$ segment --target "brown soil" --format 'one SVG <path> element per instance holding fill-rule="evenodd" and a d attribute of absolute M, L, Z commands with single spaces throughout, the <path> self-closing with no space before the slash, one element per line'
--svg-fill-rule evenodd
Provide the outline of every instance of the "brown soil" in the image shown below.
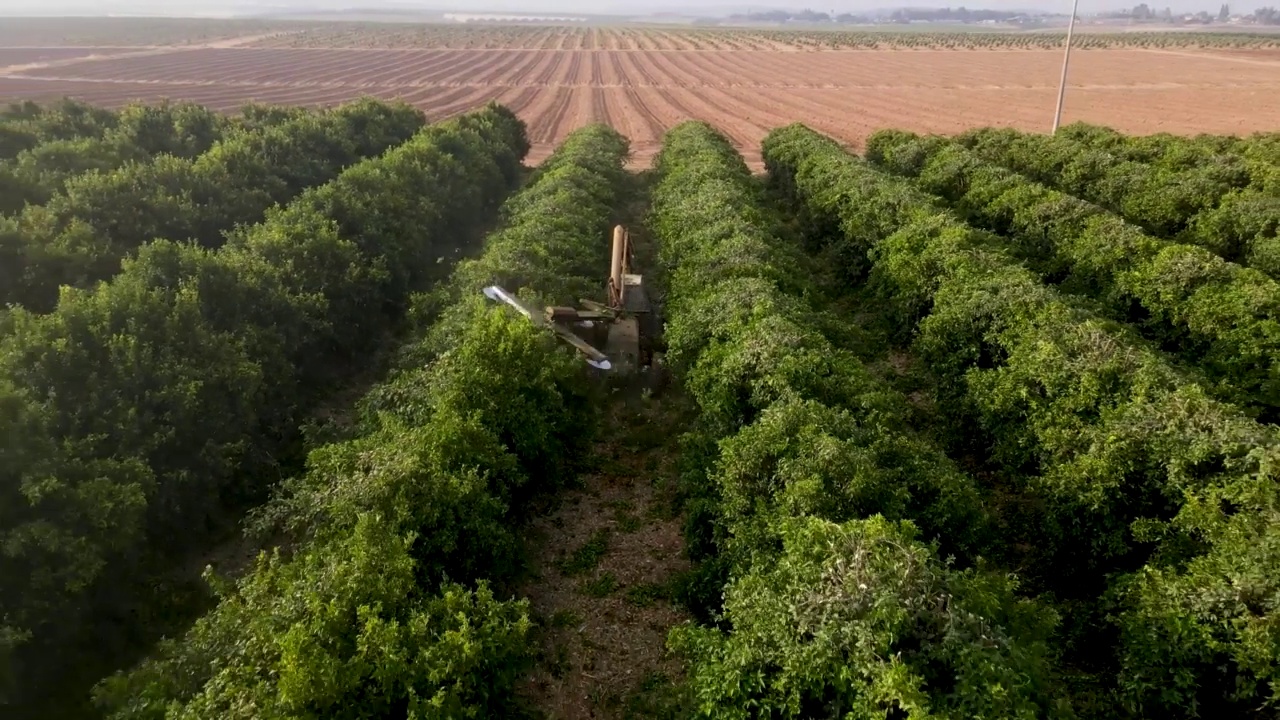
<path fill-rule="evenodd" d="M 409 101 L 436 118 L 465 111 L 493 99 L 511 103 L 531 127 L 535 161 L 543 157 L 572 130 L 591 121 L 608 121 L 631 138 L 636 166 L 648 165 L 668 127 L 694 117 L 717 124 L 756 165 L 760 139 L 773 127 L 799 120 L 857 147 L 873 131 L 887 127 L 946 134 L 988 124 L 1044 131 L 1052 120 L 1061 56 L 1057 50 L 779 50 L 747 36 L 703 42 L 705 49 L 693 50 L 689 37 L 656 32 L 530 36 L 538 48 L 405 48 L 393 49 L 260 47 L 257 36 L 188 47 L 151 48 L 81 59 L 60 50 L 32 48 L 0 55 L 0 100 L 72 96 L 114 107 L 131 100 L 185 99 L 232 111 L 250 100 L 322 106 L 366 95 Z M 1073 56 L 1064 120 L 1100 123 L 1131 133 L 1243 133 L 1272 129 L 1280 111 L 1280 61 L 1275 50 L 1228 51 L 1115 49 L 1080 51 Z"/>
<path fill-rule="evenodd" d="M 528 598 L 541 626 L 540 662 L 523 684 L 521 694 L 535 711 L 555 720 L 576 720 L 629 717 L 656 687 L 669 688 L 681 675 L 681 663 L 665 650 L 667 631 L 688 618 L 669 598 L 670 581 L 689 566 L 684 556 L 680 519 L 671 513 L 670 491 L 677 454 L 673 446 L 678 435 L 667 398 L 616 401 L 609 411 L 604 439 L 597 444 L 598 471 L 584 477 L 582 487 L 564 493 L 555 511 L 533 522 L 527 534 L 531 549 L 531 573 L 519 592 Z"/>

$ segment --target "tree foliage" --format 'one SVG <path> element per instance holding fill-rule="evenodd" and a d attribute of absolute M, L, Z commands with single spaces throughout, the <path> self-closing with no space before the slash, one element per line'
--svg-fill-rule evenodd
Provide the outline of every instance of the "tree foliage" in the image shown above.
<path fill-rule="evenodd" d="M 1227 400 L 1259 407 L 1267 418 L 1274 418 L 1280 397 L 1280 284 L 1259 272 L 1224 261 L 1200 247 L 1159 240 L 1098 207 L 987 162 L 973 152 L 940 138 L 919 138 L 906 133 L 887 132 L 869 139 L 868 153 L 876 162 L 917 180 L 921 187 L 948 200 L 966 217 L 982 227 L 1010 236 L 1020 254 L 1030 258 L 1047 277 L 1066 279 L 1067 286 L 1098 297 L 1111 306 L 1113 316 L 1139 324 L 1147 335 L 1203 370 Z"/>
<path fill-rule="evenodd" d="M 1105 207 L 1156 236 L 1202 246 L 1232 262 L 1243 264 L 1280 279 L 1279 265 L 1271 253 L 1280 220 L 1280 202 L 1275 196 L 1277 169 L 1273 164 L 1219 146 L 1223 139 L 1209 136 L 1198 139 L 1178 138 L 1166 134 L 1136 138 L 1089 126 L 1067 126 L 1060 135 L 1049 136 L 990 129 L 967 133 L 956 139 L 985 159 L 1000 164 L 1040 182 Z"/>
<path fill-rule="evenodd" d="M 1005 165 L 1034 179 L 1112 210 L 1157 236 L 1171 238 L 1184 231 L 1197 213 L 1214 207 L 1227 192 L 1248 185 L 1250 178 L 1244 162 L 1236 155 L 1186 151 L 1181 158 L 1169 153 L 1160 153 L 1161 165 L 1137 160 L 1151 157 L 1136 150 L 1130 158 L 1119 152 L 1097 149 L 1073 138 L 1071 129 L 1054 136 L 989 129 L 967 133 L 956 140 L 986 159 Z"/>
<path fill-rule="evenodd" d="M 1208 397 L 1201 383 L 1170 366 L 1161 354 L 1121 327 L 1099 319 L 1044 287 L 1029 271 L 1001 252 L 995 239 L 965 225 L 928 196 L 845 153 L 837 144 L 801 126 L 790 126 L 767 137 L 764 154 L 773 180 L 826 230 L 837 227 L 837 242 L 863 249 L 871 263 L 871 276 L 915 335 L 915 349 L 939 375 L 938 404 L 992 445 L 992 458 L 1027 481 L 1049 505 L 1036 572 L 1092 626 L 1068 640 L 1090 655 L 1108 657 L 1097 679 L 1112 689 L 1116 705 L 1140 716 L 1242 715 L 1275 705 L 1280 652 L 1274 608 L 1265 599 L 1277 593 L 1275 560 L 1277 491 L 1275 458 L 1280 442 L 1276 429 Z M 883 136 L 870 147 L 882 158 L 895 143 Z M 915 161 L 904 151 L 889 161 L 902 168 Z"/>
<path fill-rule="evenodd" d="M 44 316 L 18 309 L 7 322 L 12 329 L 0 342 L 0 386 L 5 387 L 10 440 L 24 452 L 7 457 L 0 489 L 5 513 L 0 531 L 0 613 L 9 627 L 33 638 L 22 659 L 38 674 L 66 643 L 92 637 L 93 628 L 80 625 L 103 590 L 126 582 L 148 553 L 178 552 L 206 538 L 224 504 L 262 493 L 283 453 L 295 441 L 302 414 L 348 361 L 371 348 L 406 307 L 409 292 L 432 281 L 440 271 L 411 271 L 403 283 L 389 283 L 390 268 L 412 267 L 423 256 L 465 243 L 478 222 L 512 189 L 520 159 L 528 148 L 523 125 L 506 109 L 495 107 L 427 129 L 385 155 L 356 164 L 326 185 L 312 189 L 216 250 L 161 240 L 145 244 L 116 277 L 91 289 L 64 289 L 56 309 Z M 386 222 L 388 205 L 401 213 L 399 223 Z"/>
<path fill-rule="evenodd" d="M 719 718 L 777 717 L 782 718 L 834 717 L 873 720 L 891 716 L 929 718 L 1044 718 L 1065 710 L 1048 702 L 1052 690 L 1045 684 L 1045 659 L 1052 618 L 1030 601 L 1016 599 L 1011 581 L 997 574 L 951 569 L 939 561 L 933 549 L 919 540 L 911 523 L 893 523 L 879 516 L 837 524 L 810 516 L 791 518 L 782 525 L 783 549 L 775 563 L 758 565 L 732 582 L 726 592 L 726 618 L 733 628 L 726 636 L 711 628 L 687 628 L 673 634 L 673 645 L 693 655 L 692 682 L 701 716 Z"/>
<path fill-rule="evenodd" d="M 43 142 L 81 138 L 100 138 L 119 125 L 119 117 L 116 113 L 74 99 L 66 99 L 44 106 L 29 101 L 12 105 L 0 114 L 0 160 L 9 160 Z"/>
<path fill-rule="evenodd" d="M 302 115 L 260 130 L 232 133 L 214 143 L 215 128 L 186 106 L 168 109 L 169 127 L 194 125 L 207 131 L 205 135 L 186 127 L 180 136 L 157 129 L 155 113 L 143 107 L 136 118 L 126 113 L 118 129 L 131 131 L 126 146 L 150 149 L 140 155 L 143 159 L 109 171 L 92 171 L 68 177 L 62 190 L 40 205 L 28 205 L 17 221 L 23 237 L 19 257 L 20 281 L 1 292 L 0 301 L 18 304 L 41 313 L 50 310 L 57 299 L 59 286 L 88 287 L 117 273 L 123 259 L 151 240 L 193 241 L 207 248 L 219 248 L 228 230 L 261 221 L 268 207 L 287 202 L 305 188 L 323 184 L 360 159 L 375 156 L 409 138 L 422 127 L 425 118 L 413 108 L 364 100 L 319 113 Z M 173 137 L 181 137 L 205 151 L 174 154 Z"/>
<path fill-rule="evenodd" d="M 719 445 L 703 470 L 706 485 L 697 498 L 718 526 L 714 540 L 730 567 L 723 620 L 727 630 L 690 626 L 674 630 L 670 643 L 692 659 L 690 682 L 702 717 L 873 717 L 908 709 L 959 717 L 974 709 L 1004 716 L 1051 714 L 1052 675 L 1043 637 L 1055 620 L 1042 607 L 1014 600 L 1009 583 L 985 571 L 944 571 L 938 548 L 971 561 L 983 538 L 977 488 L 940 450 L 903 428 L 907 402 L 824 337 L 802 258 L 776 235 L 778 224 L 729 141 L 704 124 L 686 123 L 669 132 L 658 160 L 651 223 L 671 278 L 667 310 L 670 356 L 702 412 L 703 432 Z M 938 599 L 968 582 L 985 591 L 938 612 Z M 884 519 L 914 519 L 934 542 L 917 541 L 913 526 Z M 933 643 L 949 627 L 957 632 L 953 646 Z M 993 634 L 991 643 L 970 647 L 982 628 Z M 962 615 L 970 626 L 962 632 L 954 621 Z"/>
<path fill-rule="evenodd" d="M 27 205 L 41 205 L 63 190 L 69 178 L 92 171 L 110 172 L 130 162 L 144 162 L 164 153 L 182 158 L 192 158 L 206 151 L 234 126 L 234 122 L 206 108 L 197 105 L 164 103 L 159 105 L 132 104 L 115 113 L 86 108 L 84 112 L 91 120 L 85 123 L 88 127 L 47 137 L 0 165 L 0 213 L 18 213 Z M 60 106 L 63 114 L 79 105 L 69 101 Z M 40 108 L 38 112 L 42 118 L 50 112 Z"/>
<path fill-rule="evenodd" d="M 465 314 L 466 322 L 432 326 L 419 341 L 441 350 L 426 363 L 411 362 L 364 398 L 360 436 L 314 449 L 304 475 L 289 483 L 276 511 L 299 543 L 291 557 L 263 552 L 251 571 L 233 586 L 221 582 L 221 601 L 182 638 L 168 643 L 139 669 L 102 682 L 96 696 L 111 718 L 338 717 L 480 718 L 505 716 L 511 710 L 512 688 L 528 663 L 530 622 L 525 602 L 498 600 L 485 578 L 508 578 L 518 555 L 513 528 L 532 493 L 552 490 L 574 470 L 590 428 L 589 392 L 580 361 L 551 335 L 505 308 L 476 302 L 469 280 L 516 245 L 542 249 L 540 266 L 530 257 L 531 279 L 556 274 L 554 247 L 578 257 L 594 256 L 605 246 L 606 232 L 620 185 L 626 142 L 612 130 L 596 125 L 574 133 L 530 186 L 506 202 L 504 227 L 492 235 L 479 258 L 450 282 L 451 316 Z M 379 162 L 395 168 L 402 153 L 438 171 L 478 167 L 476 159 L 437 152 L 470 133 L 500 148 L 524 133 L 515 117 L 492 111 L 432 130 Z M 559 209 L 568 217 L 574 245 L 558 245 L 539 231 L 541 222 Z M 599 202 L 560 206 L 563 197 L 593 197 Z M 501 182 L 518 174 L 499 170 L 492 178 Z M 407 242 L 386 245 L 412 252 Z M 476 194 L 457 184 L 460 197 Z"/>

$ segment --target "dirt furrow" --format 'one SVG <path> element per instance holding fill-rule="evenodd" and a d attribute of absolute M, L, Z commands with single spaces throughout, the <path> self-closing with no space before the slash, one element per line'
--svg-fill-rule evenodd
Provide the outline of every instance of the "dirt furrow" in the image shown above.
<path fill-rule="evenodd" d="M 656 139 L 649 130 L 637 108 L 633 107 L 624 94 L 621 87 L 598 90 L 603 104 L 603 111 L 608 123 L 626 137 L 633 146 L 644 144 L 652 144 Z"/>
<path fill-rule="evenodd" d="M 604 85 L 613 86 L 630 86 L 631 80 L 622 70 L 619 58 L 619 52 L 616 50 L 610 50 L 602 53 L 602 63 L 604 67 L 602 72 Z"/>
<path fill-rule="evenodd" d="M 508 78 L 504 78 L 504 84 L 509 84 L 515 86 L 520 86 L 528 84 L 531 77 L 534 77 L 555 60 L 553 54 L 522 52 L 521 57 L 521 62 L 516 71 Z"/>
<path fill-rule="evenodd" d="M 639 76 L 642 80 L 638 84 L 653 87 L 657 87 L 661 84 L 659 80 L 651 69 L 644 53 L 626 53 L 622 58 L 624 65 L 622 71 L 623 75 L 632 77 Z"/>
<path fill-rule="evenodd" d="M 469 73 L 474 66 L 475 57 L 470 54 L 466 53 L 446 53 L 447 61 L 433 66 L 422 75 L 414 79 L 418 83 L 434 82 L 442 78 L 456 77 L 459 72 Z"/>
<path fill-rule="evenodd" d="M 647 137 L 654 140 L 660 140 L 668 129 L 657 114 L 635 88 L 626 88 L 622 91 L 626 104 L 633 115 L 643 122 Z"/>
<path fill-rule="evenodd" d="M 518 115 L 523 114 L 535 101 L 538 97 L 544 93 L 544 89 L 533 86 L 512 86 L 498 98 L 498 102 L 506 106 Z"/>
<path fill-rule="evenodd" d="M 615 120 L 610 111 L 607 98 L 608 90 L 601 88 L 593 87 L 589 89 L 591 96 L 591 104 L 590 121 L 603 123 L 623 132 L 624 129 L 615 124 Z"/>
<path fill-rule="evenodd" d="M 465 75 L 457 79 L 462 83 L 468 84 L 483 85 L 491 84 L 508 76 L 511 69 L 521 61 L 521 51 L 504 51 L 486 53 L 482 62 L 468 71 Z"/>
<path fill-rule="evenodd" d="M 593 87 L 601 87 L 605 84 L 605 80 L 603 72 L 603 65 L 602 61 L 603 53 L 594 51 L 587 54 L 588 61 L 590 65 L 590 74 L 589 85 Z"/>
<path fill-rule="evenodd" d="M 565 84 L 578 84 L 582 71 L 582 66 L 584 53 L 580 51 L 573 51 L 571 57 L 568 70 L 564 79 Z"/>
<path fill-rule="evenodd" d="M 554 98 L 550 105 L 537 111 L 530 111 L 529 128 L 529 135 L 531 143 L 544 144 L 552 142 L 556 132 L 564 122 L 574 96 L 572 88 L 564 87 L 554 87 L 543 92 L 545 97 Z"/>
<path fill-rule="evenodd" d="M 771 127 L 787 124 L 785 117 L 768 112 L 760 108 L 739 104 L 735 109 L 733 99 L 710 87 L 697 87 L 698 73 L 688 67 L 690 55 L 670 56 L 663 54 L 658 56 L 666 66 L 669 76 L 683 78 L 684 86 L 665 90 L 666 97 L 693 117 L 706 120 L 721 126 L 724 131 L 744 153 L 750 150 L 758 151 L 757 145 Z M 763 115 L 768 118 L 763 125 L 756 123 L 752 118 Z M 679 101 L 677 97 L 690 97 L 692 101 Z"/>
<path fill-rule="evenodd" d="M 533 83 L 538 86 L 545 86 L 551 84 L 561 68 L 566 66 L 565 59 L 565 55 L 560 53 L 547 56 L 553 59 L 553 61 L 542 66 L 538 73 L 533 79 Z"/>
<path fill-rule="evenodd" d="M 350 64 L 335 68 L 334 76 L 340 78 L 345 82 L 357 85 L 364 84 L 375 84 L 388 78 L 398 78 L 407 75 L 406 67 L 413 63 L 414 59 L 410 54 L 380 56 L 377 63 L 360 63 Z"/>
<path fill-rule="evenodd" d="M 525 532 L 529 569 L 516 594 L 528 598 L 536 629 L 537 663 L 518 688 L 520 695 L 538 716 L 558 720 L 629 720 L 690 717 L 677 686 L 684 674 L 683 660 L 666 649 L 668 631 L 691 618 L 675 600 L 690 565 L 684 551 L 681 516 L 675 502 L 680 455 L 679 439 L 690 423 L 689 403 L 674 388 L 651 394 L 628 387 L 611 393 L 591 456 L 592 469 L 580 478 L 580 486 L 562 492 Z M 647 209 L 641 200 L 623 210 L 636 217 Z M 643 227 L 633 222 L 633 239 L 644 248 Z"/>
<path fill-rule="evenodd" d="M 447 102 L 437 102 L 432 107 L 432 116 L 446 118 L 478 108 L 495 99 L 504 92 L 504 88 L 494 86 L 464 87 L 465 93 Z"/>
<path fill-rule="evenodd" d="M 562 141 L 571 132 L 595 121 L 597 117 L 595 106 L 595 89 L 584 86 L 580 86 L 571 88 L 573 98 L 570 104 L 570 111 L 557 126 L 552 141 L 557 144 Z"/>

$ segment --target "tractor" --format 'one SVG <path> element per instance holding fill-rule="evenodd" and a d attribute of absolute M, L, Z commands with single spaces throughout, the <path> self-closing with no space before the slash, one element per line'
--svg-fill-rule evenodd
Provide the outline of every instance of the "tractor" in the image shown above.
<path fill-rule="evenodd" d="M 628 231 L 622 226 L 616 226 L 613 231 L 610 271 L 605 285 L 607 303 L 579 300 L 578 307 L 564 306 L 547 306 L 540 313 L 500 286 L 488 286 L 482 291 L 492 301 L 506 303 L 536 325 L 548 327 L 562 340 L 582 354 L 589 366 L 599 371 L 622 377 L 630 377 L 638 373 L 648 373 L 660 359 L 660 352 L 655 351 L 659 342 L 660 324 L 643 282 L 643 276 L 632 272 L 632 248 Z"/>

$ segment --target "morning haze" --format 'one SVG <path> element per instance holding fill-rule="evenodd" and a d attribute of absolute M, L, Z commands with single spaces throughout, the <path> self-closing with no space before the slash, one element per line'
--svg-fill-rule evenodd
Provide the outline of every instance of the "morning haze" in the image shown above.
<path fill-rule="evenodd" d="M 411 2 L 388 0 L 328 0 L 264 2 L 242 2 L 235 0 L 195 0 L 178 4 L 167 0 L 120 0 L 104 3 L 87 0 L 9 0 L 0 4 L 0 15 L 52 16 L 69 15 L 238 16 L 277 12 L 324 11 L 379 8 L 404 11 L 539 12 L 645 15 L 672 12 L 684 15 L 722 16 L 734 13 L 775 9 L 801 10 L 806 9 L 832 13 L 859 12 L 898 7 L 928 7 L 963 6 L 973 9 L 1026 10 L 1044 12 L 1068 12 L 1070 3 L 1038 0 L 979 0 L 975 2 L 895 2 L 891 0 L 815 0 L 774 0 L 770 2 L 723 2 L 712 0 L 702 3 L 643 2 L 632 0 L 509 0 Z M 1175 12 L 1217 11 L 1220 5 L 1194 0 L 1173 0 L 1169 2 L 1148 3 L 1161 8 L 1168 6 Z M 1080 0 L 1081 13 L 1118 10 L 1136 4 L 1117 0 Z M 1230 5 L 1233 10 L 1247 13 L 1267 3 L 1251 0 Z"/>

